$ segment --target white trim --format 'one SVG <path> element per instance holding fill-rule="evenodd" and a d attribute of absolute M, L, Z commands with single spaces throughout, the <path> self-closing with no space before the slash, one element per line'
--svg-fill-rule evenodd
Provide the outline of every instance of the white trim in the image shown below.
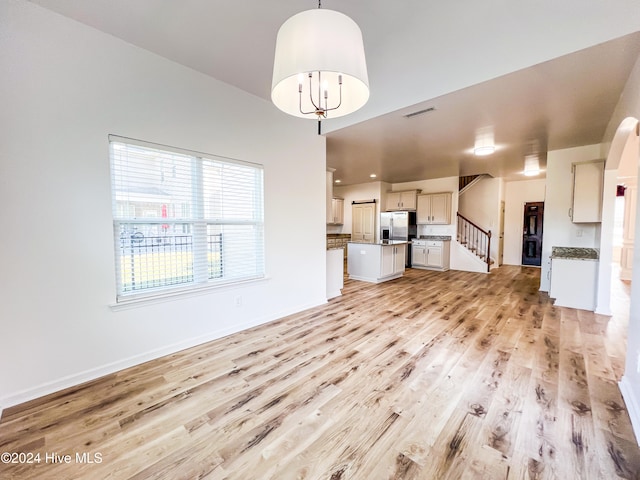
<path fill-rule="evenodd" d="M 633 388 L 632 388 L 627 376 L 623 376 L 621 380 L 618 384 L 628 412 L 632 425 L 633 430 L 638 444 L 640 447 L 640 404 L 634 394 Z"/>
<path fill-rule="evenodd" d="M 181 298 L 186 298 L 208 294 L 215 290 L 225 290 L 237 288 L 251 284 L 269 281 L 271 277 L 266 276 L 258 278 L 232 282 L 216 283 L 211 282 L 197 286 L 191 285 L 176 289 L 177 288 L 160 290 L 155 293 L 133 294 L 129 296 L 120 297 L 117 302 L 109 305 L 111 311 L 118 311 L 171 301 Z"/>
<path fill-rule="evenodd" d="M 164 150 L 182 155 L 191 156 L 215 160 L 216 159 L 221 159 L 228 162 L 252 167 L 260 169 L 264 171 L 264 165 L 259 163 L 237 159 L 230 157 L 187 149 L 177 147 L 173 146 L 126 137 L 113 134 L 108 134 L 108 141 L 111 142 L 121 143 L 134 145 L 145 148 L 149 148 L 157 150 Z"/>
<path fill-rule="evenodd" d="M 246 322 L 236 324 L 230 327 L 187 340 L 155 349 L 147 352 L 68 376 L 11 394 L 0 399 L 0 418 L 2 413 L 2 409 L 17 405 L 22 403 L 94 380 L 99 378 L 140 364 L 221 338 L 231 334 L 286 317 L 286 316 L 325 304 L 326 300 L 317 303 L 302 305 L 282 311 L 276 314 Z"/>

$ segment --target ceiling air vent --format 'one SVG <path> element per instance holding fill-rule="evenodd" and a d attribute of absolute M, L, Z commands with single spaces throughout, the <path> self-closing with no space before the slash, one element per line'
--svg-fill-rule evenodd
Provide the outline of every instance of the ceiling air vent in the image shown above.
<path fill-rule="evenodd" d="M 420 115 L 425 114 L 430 112 L 435 111 L 435 107 L 430 107 L 425 109 L 424 109 L 414 112 L 404 115 L 405 118 L 411 118 Z"/>

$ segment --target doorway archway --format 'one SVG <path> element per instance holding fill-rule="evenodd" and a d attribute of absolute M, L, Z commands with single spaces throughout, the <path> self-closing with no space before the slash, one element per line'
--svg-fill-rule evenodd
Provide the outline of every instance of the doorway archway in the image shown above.
<path fill-rule="evenodd" d="M 605 166 L 603 197 L 602 218 L 600 237 L 600 257 L 598 277 L 597 305 L 596 314 L 611 315 L 611 286 L 613 255 L 613 234 L 615 215 L 615 207 L 616 187 L 619 181 L 619 170 L 626 171 L 630 168 L 634 171 L 637 178 L 640 153 L 640 144 L 638 134 L 638 119 L 631 117 L 627 117 L 621 123 L 616 132 L 606 159 Z M 631 162 L 632 167 L 628 167 Z"/>
<path fill-rule="evenodd" d="M 624 162 L 629 162 L 628 171 L 635 172 L 636 182 L 640 171 L 640 130 L 637 118 L 627 117 L 622 121 L 615 134 L 605 165 L 605 177 L 603 201 L 603 221 L 601 227 L 600 261 L 597 313 L 610 313 L 613 248 L 613 234 L 615 185 L 617 184 L 619 171 L 626 170 Z M 632 279 L 627 334 L 627 343 L 624 373 L 619 384 L 637 439 L 640 439 L 640 220 L 640 197 L 637 198 L 635 208 L 635 225 L 633 253 Z"/>

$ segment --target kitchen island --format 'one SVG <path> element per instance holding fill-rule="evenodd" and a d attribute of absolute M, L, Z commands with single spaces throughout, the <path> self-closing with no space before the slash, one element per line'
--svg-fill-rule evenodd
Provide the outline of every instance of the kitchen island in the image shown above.
<path fill-rule="evenodd" d="M 349 242 L 347 248 L 347 269 L 350 279 L 359 280 L 374 283 L 379 283 L 395 279 L 403 276 L 405 268 L 406 248 L 408 248 L 408 241 L 383 240 L 375 243 L 369 243 L 353 241 Z"/>

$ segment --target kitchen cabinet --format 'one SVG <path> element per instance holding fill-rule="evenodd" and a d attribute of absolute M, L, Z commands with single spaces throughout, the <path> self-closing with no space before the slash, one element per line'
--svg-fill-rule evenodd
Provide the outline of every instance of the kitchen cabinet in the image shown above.
<path fill-rule="evenodd" d="M 423 194 L 417 196 L 417 203 L 416 224 L 451 224 L 451 208 L 452 192 L 442 192 L 444 193 Z"/>
<path fill-rule="evenodd" d="M 595 309 L 596 286 L 598 261 L 594 260 L 580 260 L 555 258 L 551 260 L 551 278 L 549 296 L 555 300 L 554 305 L 594 311 Z"/>
<path fill-rule="evenodd" d="M 412 268 L 418 268 L 445 271 L 450 269 L 450 240 L 428 240 L 420 239 L 412 241 Z"/>
<path fill-rule="evenodd" d="M 375 283 L 379 283 L 401 277 L 404 273 L 405 267 L 405 250 L 407 247 L 407 242 L 395 242 L 391 241 L 388 243 L 374 243 L 348 242 L 347 265 L 349 278 L 357 280 Z"/>
<path fill-rule="evenodd" d="M 420 190 L 411 190 L 409 191 L 387 192 L 386 203 L 386 211 L 403 210 L 410 210 L 415 211 L 417 207 L 417 196 Z"/>
<path fill-rule="evenodd" d="M 341 295 L 341 291 L 344 286 L 344 259 L 343 248 L 327 250 L 326 255 L 326 278 L 327 300 Z"/>
<path fill-rule="evenodd" d="M 333 198 L 331 204 L 332 205 L 331 212 L 331 216 L 328 223 L 334 225 L 342 225 L 344 222 L 344 200 L 340 198 Z"/>
<path fill-rule="evenodd" d="M 354 204 L 352 208 L 352 232 L 351 239 L 354 241 L 373 243 L 375 239 L 375 224 L 376 210 L 375 203 L 364 203 L 360 204 Z"/>
<path fill-rule="evenodd" d="M 549 296 L 555 300 L 554 305 L 594 311 L 596 304 L 596 289 L 599 260 L 599 251 L 593 248 L 573 247 L 557 247 L 553 246 L 551 255 L 550 282 Z"/>
<path fill-rule="evenodd" d="M 400 272 L 404 272 L 405 266 L 405 245 L 389 245 L 385 246 L 383 245 L 381 249 L 382 262 L 381 263 L 381 277 L 385 277 L 396 274 Z"/>
<path fill-rule="evenodd" d="M 572 165 L 573 180 L 572 201 L 569 215 L 573 223 L 597 223 L 601 222 L 602 208 L 602 201 L 604 178 L 604 161 L 595 161 L 576 163 Z"/>

